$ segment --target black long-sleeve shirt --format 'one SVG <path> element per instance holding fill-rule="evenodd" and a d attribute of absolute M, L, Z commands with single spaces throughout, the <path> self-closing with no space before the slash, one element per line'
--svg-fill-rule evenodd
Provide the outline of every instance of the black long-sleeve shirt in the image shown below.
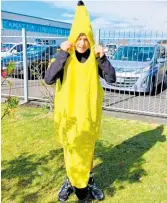
<path fill-rule="evenodd" d="M 45 74 L 45 83 L 49 85 L 50 85 L 56 82 L 56 81 L 59 77 L 62 83 L 63 78 L 64 68 L 66 62 L 69 56 L 69 53 L 62 50 L 60 50 L 60 51 L 56 58 L 55 62 L 51 63 L 50 67 L 47 70 Z M 116 80 L 115 70 L 105 55 L 103 57 L 99 58 L 96 59 L 98 63 L 98 70 L 99 76 L 103 78 L 109 83 L 114 83 Z M 79 62 L 84 63 L 88 58 L 90 54 L 90 50 L 88 49 L 85 53 L 81 54 L 76 51 L 76 56 Z"/>

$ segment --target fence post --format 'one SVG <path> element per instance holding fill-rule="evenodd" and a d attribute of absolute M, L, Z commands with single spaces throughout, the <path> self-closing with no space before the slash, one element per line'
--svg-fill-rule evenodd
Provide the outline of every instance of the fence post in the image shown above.
<path fill-rule="evenodd" d="M 100 44 L 100 29 L 97 29 L 95 36 L 95 38 L 96 44 Z"/>
<path fill-rule="evenodd" d="M 25 28 L 22 28 L 22 34 L 23 50 L 23 63 L 24 79 L 24 102 L 27 103 L 28 101 L 28 74 L 27 59 L 27 45 L 26 36 L 26 32 Z"/>

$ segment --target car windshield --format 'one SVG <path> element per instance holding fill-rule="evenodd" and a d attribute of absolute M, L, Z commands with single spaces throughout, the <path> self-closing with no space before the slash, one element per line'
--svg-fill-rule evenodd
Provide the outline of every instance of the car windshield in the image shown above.
<path fill-rule="evenodd" d="M 112 59 L 114 60 L 118 60 L 135 61 L 143 62 L 150 61 L 152 59 L 154 52 L 154 47 L 142 47 L 138 46 L 140 47 L 134 46 L 121 46 L 115 53 Z"/>
<path fill-rule="evenodd" d="M 1 52 L 6 52 L 7 51 L 15 45 L 13 44 L 1 44 Z"/>
<path fill-rule="evenodd" d="M 106 45 L 107 48 L 112 49 L 116 49 L 116 45 Z"/>
<path fill-rule="evenodd" d="M 30 53 L 35 54 L 41 52 L 43 52 L 46 48 L 47 47 L 39 46 L 31 46 L 27 48 L 27 53 L 29 53 L 32 54 Z"/>

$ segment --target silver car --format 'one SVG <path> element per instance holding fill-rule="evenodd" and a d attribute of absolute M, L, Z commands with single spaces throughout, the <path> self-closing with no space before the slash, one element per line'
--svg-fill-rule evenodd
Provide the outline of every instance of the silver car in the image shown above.
<path fill-rule="evenodd" d="M 161 54 L 165 52 L 165 47 L 158 44 L 131 44 L 125 45 L 119 47 L 110 61 L 116 72 L 116 83 L 108 84 L 105 80 L 101 78 L 102 87 L 110 89 L 127 91 L 140 92 L 145 92 L 145 93 L 149 92 L 154 93 L 155 89 L 159 84 L 166 83 L 167 75 L 167 59 L 165 54 Z"/>

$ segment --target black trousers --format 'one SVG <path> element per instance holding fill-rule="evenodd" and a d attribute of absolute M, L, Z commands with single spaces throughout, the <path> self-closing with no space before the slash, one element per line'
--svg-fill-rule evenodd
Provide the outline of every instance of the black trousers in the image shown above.
<path fill-rule="evenodd" d="M 73 187 L 74 189 L 74 191 L 78 199 L 81 200 L 85 199 L 88 193 L 88 187 L 84 188 L 79 188 Z"/>

